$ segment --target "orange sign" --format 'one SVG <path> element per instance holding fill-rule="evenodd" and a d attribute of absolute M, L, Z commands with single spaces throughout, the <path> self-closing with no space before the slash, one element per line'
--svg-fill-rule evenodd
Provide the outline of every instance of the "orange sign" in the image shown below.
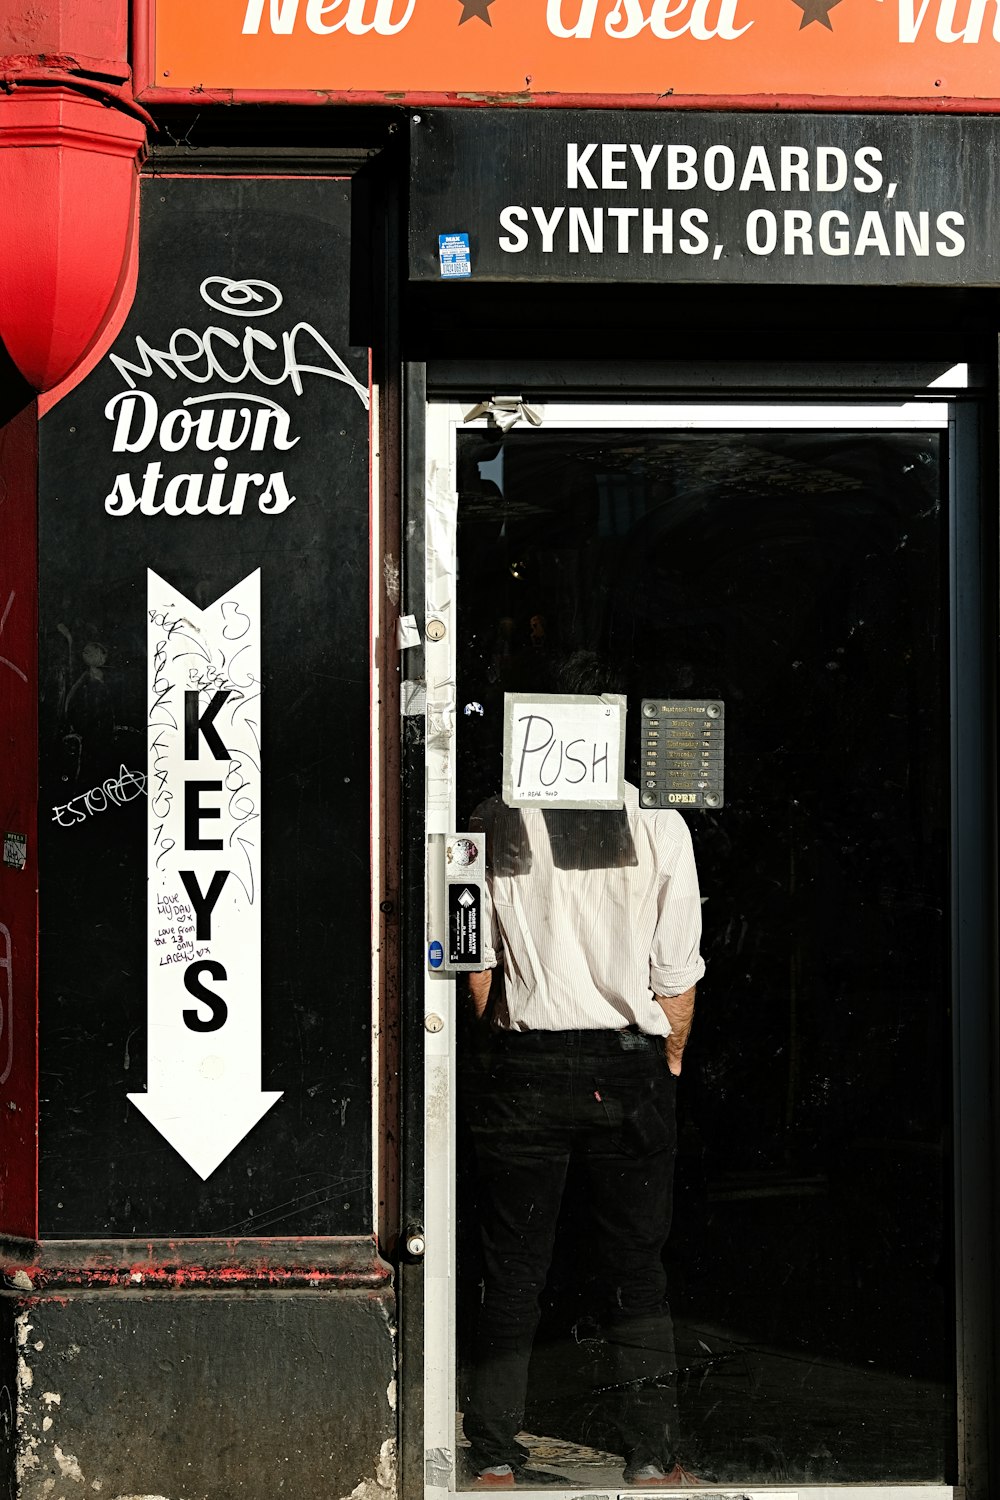
<path fill-rule="evenodd" d="M 848 100 L 895 109 L 917 100 L 921 108 L 968 108 L 1000 102 L 1000 0 L 145 0 L 150 7 L 146 86 L 159 91 L 253 97 L 427 102 L 610 103 L 616 100 L 662 105 L 713 100 Z"/>

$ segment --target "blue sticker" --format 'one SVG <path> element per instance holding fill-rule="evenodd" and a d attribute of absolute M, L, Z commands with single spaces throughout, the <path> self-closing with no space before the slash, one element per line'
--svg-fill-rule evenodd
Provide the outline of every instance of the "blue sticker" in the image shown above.
<path fill-rule="evenodd" d="M 438 235 L 440 265 L 442 278 L 458 278 L 471 276 L 471 260 L 469 234 L 465 233 L 455 233 Z"/>
<path fill-rule="evenodd" d="M 443 962 L 444 956 L 443 946 L 440 942 L 436 940 L 430 943 L 428 950 L 428 961 L 431 968 L 436 969 L 440 968 Z"/>

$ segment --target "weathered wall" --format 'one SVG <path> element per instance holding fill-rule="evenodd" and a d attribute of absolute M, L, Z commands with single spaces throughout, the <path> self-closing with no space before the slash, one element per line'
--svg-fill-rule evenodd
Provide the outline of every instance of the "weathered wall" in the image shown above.
<path fill-rule="evenodd" d="M 3 1296 L 4 1367 L 0 1374 L 0 1404 L 10 1390 L 17 1407 L 17 1434 L 3 1500 L 140 1500 L 275 1500 L 281 1496 L 387 1500 L 395 1484 L 392 1296 L 377 1291 L 132 1291 L 10 1292 Z M 4 1403 L 0 1408 L 0 1455 L 5 1441 Z M 16 1356 L 18 1374 L 11 1392 L 9 1367 Z"/>

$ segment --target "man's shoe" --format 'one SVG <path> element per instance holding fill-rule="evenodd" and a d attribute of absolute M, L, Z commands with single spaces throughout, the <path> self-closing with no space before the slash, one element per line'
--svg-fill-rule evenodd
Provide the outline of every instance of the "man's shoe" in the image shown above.
<path fill-rule="evenodd" d="M 657 1463 L 647 1463 L 634 1468 L 626 1467 L 623 1478 L 625 1485 L 637 1488 L 671 1488 L 700 1487 L 702 1482 L 676 1462 L 670 1471 L 666 1471 Z"/>
<path fill-rule="evenodd" d="M 472 1488 L 477 1490 L 496 1489 L 513 1489 L 515 1485 L 514 1473 L 511 1465 L 494 1465 L 481 1470 L 472 1480 Z"/>
<path fill-rule="evenodd" d="M 530 1468 L 521 1468 L 515 1472 L 510 1465 L 494 1465 L 479 1471 L 472 1480 L 471 1488 L 475 1490 L 488 1490 L 533 1489 L 545 1486 L 569 1486 L 569 1481 L 565 1476 L 547 1471 Z"/>

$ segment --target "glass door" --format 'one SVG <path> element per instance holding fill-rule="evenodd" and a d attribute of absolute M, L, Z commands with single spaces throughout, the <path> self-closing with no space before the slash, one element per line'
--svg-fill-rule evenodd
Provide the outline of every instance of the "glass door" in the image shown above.
<path fill-rule="evenodd" d="M 449 971 L 448 956 L 429 950 L 426 987 L 427 1102 L 426 1434 L 428 1489 L 460 1492 L 507 1480 L 484 1438 L 483 1318 L 512 1319 L 507 1350 L 531 1348 L 512 1478 L 518 1489 L 628 1494 L 643 1481 L 633 1419 L 644 1403 L 668 1424 L 660 1462 L 719 1494 L 954 1495 L 956 1435 L 950 1054 L 949 405 L 928 399 L 878 405 L 547 405 L 511 425 L 443 403 L 428 409 L 427 609 L 428 941 L 440 917 L 448 836 L 469 831 L 485 845 L 484 955 L 497 963 L 491 982 Z M 565 1085 L 563 1062 L 607 1115 L 589 1029 L 638 1054 L 651 1050 L 669 1075 L 670 1140 L 630 1125 L 614 1132 L 619 1169 L 585 1130 L 559 1135 L 566 1171 L 551 1175 L 552 1136 L 533 1137 L 544 1213 L 514 1196 L 509 1106 L 525 1084 L 505 1072 L 509 1050 L 565 1054 L 535 1072 L 528 1114 Z M 602 693 L 624 706 L 623 809 L 510 808 L 510 704 L 567 704 Z M 654 987 L 687 989 L 695 961 L 655 952 L 630 890 L 649 844 L 654 868 L 672 841 L 690 847 L 699 880 L 703 966 L 680 1077 L 673 1074 Z M 692 762 L 682 734 L 675 782 L 658 780 L 642 706 L 661 716 L 673 705 L 714 706 L 724 724 L 724 757 Z M 616 1232 L 657 1219 L 670 1335 L 643 1332 Z M 568 1000 L 563 976 L 584 964 L 605 1009 Z M 622 1361 L 622 1313 L 656 1353 Z M 623 970 L 645 963 L 650 994 L 629 1000 Z M 567 917 L 561 892 L 585 889 L 592 920 Z M 537 1328 L 522 1305 L 535 1285 Z M 513 1242 L 531 1264 L 512 1272 Z M 653 1162 L 638 1178 L 628 1152 Z M 502 1358 L 485 1383 L 510 1377 Z"/>

